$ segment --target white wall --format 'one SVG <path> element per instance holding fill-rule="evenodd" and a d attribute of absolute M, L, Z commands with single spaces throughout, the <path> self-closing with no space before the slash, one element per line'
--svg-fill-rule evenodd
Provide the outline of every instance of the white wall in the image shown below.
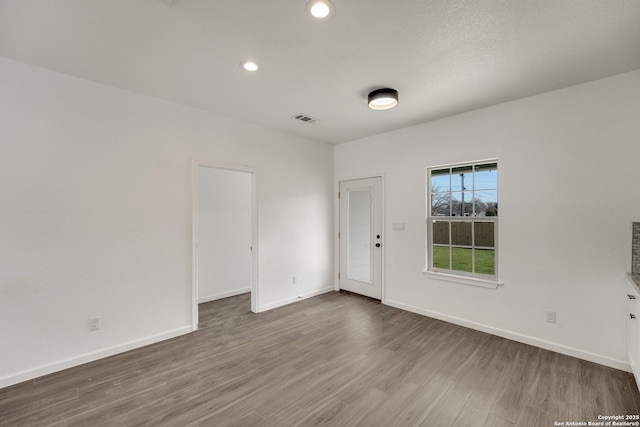
<path fill-rule="evenodd" d="M 456 116 L 336 146 L 334 153 L 335 179 L 385 172 L 386 207 L 385 288 L 386 303 L 620 368 L 627 368 L 626 346 L 625 273 L 630 270 L 631 222 L 640 220 L 640 195 L 638 176 L 640 156 L 640 70 Z M 505 286 L 493 290 L 431 279 L 423 274 L 425 253 L 425 166 L 499 157 L 499 198 L 500 202 L 499 245 L 499 275 Z M 545 323 L 545 310 L 557 310 L 557 325 Z M 391 231 L 391 223 L 406 223 L 406 232 Z"/>
<path fill-rule="evenodd" d="M 251 291 L 252 265 L 251 247 L 252 243 L 252 173 L 201 166 L 198 170 L 198 302 L 206 302 Z"/>
<path fill-rule="evenodd" d="M 259 214 L 259 309 L 266 309 L 329 289 L 332 283 L 332 147 L 323 144 L 137 94 L 0 58 L 0 295 L 0 387 L 32 377 L 191 330 L 191 161 L 256 167 Z M 102 330 L 88 333 L 87 318 L 98 315 L 102 318 Z M 291 275 L 297 275 L 297 284 L 292 285 Z"/>

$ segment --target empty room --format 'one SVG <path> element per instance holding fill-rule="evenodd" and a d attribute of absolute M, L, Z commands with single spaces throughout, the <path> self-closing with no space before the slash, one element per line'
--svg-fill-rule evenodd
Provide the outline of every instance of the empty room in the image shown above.
<path fill-rule="evenodd" d="M 0 0 L 0 426 L 519 426 L 640 426 L 640 0 L 266 0 Z"/>

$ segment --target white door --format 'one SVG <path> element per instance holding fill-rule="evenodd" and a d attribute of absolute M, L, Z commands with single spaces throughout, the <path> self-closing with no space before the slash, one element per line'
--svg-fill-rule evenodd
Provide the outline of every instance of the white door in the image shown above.
<path fill-rule="evenodd" d="M 340 226 L 339 235 L 340 247 L 339 288 L 345 290 L 377 299 L 382 299 L 382 249 L 383 241 L 382 236 L 381 177 L 343 181 L 340 182 Z"/>

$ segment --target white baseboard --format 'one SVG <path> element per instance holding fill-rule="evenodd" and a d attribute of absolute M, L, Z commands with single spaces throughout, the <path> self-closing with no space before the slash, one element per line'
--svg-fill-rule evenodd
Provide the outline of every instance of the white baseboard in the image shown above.
<path fill-rule="evenodd" d="M 49 374 L 97 360 L 155 343 L 186 334 L 192 332 L 192 327 L 190 325 L 179 328 L 140 339 L 127 342 L 113 346 L 90 352 L 41 366 L 5 376 L 0 378 L 0 389 Z"/>
<path fill-rule="evenodd" d="M 198 304 L 212 301 L 221 299 L 238 295 L 246 293 L 251 292 L 251 287 L 246 287 L 248 288 L 238 289 L 234 290 L 215 294 L 198 298 Z"/>
<path fill-rule="evenodd" d="M 297 296 L 285 299 L 271 303 L 259 306 L 258 311 L 259 312 L 267 311 L 292 303 L 305 299 L 316 296 L 326 293 L 334 291 L 333 285 L 329 287 L 326 287 L 319 290 L 314 291 L 301 294 Z"/>
<path fill-rule="evenodd" d="M 512 340 L 581 359 L 628 372 L 631 372 L 631 368 L 628 362 L 614 359 L 606 356 L 596 354 L 560 344 L 555 343 L 518 333 L 489 326 L 460 318 L 429 310 L 427 310 L 386 299 L 383 303 L 390 306 L 447 322 Z"/>

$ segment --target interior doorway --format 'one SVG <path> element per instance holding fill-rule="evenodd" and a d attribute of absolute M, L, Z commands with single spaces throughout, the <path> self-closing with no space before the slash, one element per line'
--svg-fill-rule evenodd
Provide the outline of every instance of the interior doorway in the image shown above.
<path fill-rule="evenodd" d="M 198 304 L 251 292 L 251 310 L 256 313 L 257 303 L 257 280 L 256 269 L 257 251 L 256 238 L 257 234 L 255 196 L 255 171 L 247 168 L 226 167 L 194 163 L 193 274 L 193 330 L 197 329 L 198 319 Z"/>
<path fill-rule="evenodd" d="M 339 218 L 339 288 L 345 290 L 367 296 L 375 299 L 382 300 L 382 257 L 383 253 L 382 206 L 382 177 L 372 177 L 368 178 L 340 181 Z"/>

